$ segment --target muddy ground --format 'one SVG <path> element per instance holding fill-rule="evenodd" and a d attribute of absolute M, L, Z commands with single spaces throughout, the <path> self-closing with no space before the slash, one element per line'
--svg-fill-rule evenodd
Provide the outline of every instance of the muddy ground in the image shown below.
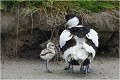
<path fill-rule="evenodd" d="M 1 71 L 1 78 L 4 79 L 119 79 L 119 58 L 110 58 L 96 57 L 93 62 L 92 62 L 90 66 L 94 71 L 90 73 L 86 74 L 81 74 L 79 71 L 79 66 L 74 66 L 74 72 L 72 73 L 66 72 L 68 71 L 63 70 L 64 68 L 65 62 L 59 62 L 57 63 L 53 61 L 50 62 L 50 68 L 52 71 L 52 73 L 47 73 L 45 72 L 45 68 L 44 68 L 45 66 L 43 60 L 37 59 L 24 59 L 20 58 L 14 59 L 10 59 L 2 60 Z"/>

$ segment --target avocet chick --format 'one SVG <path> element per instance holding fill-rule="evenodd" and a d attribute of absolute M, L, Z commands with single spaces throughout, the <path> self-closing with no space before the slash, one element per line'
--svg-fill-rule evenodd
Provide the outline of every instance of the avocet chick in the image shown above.
<path fill-rule="evenodd" d="M 51 73 L 51 72 L 48 68 L 49 59 L 50 61 L 55 55 L 55 48 L 56 48 L 54 44 L 52 42 L 48 42 L 47 47 L 47 48 L 41 51 L 40 56 L 44 61 L 45 59 L 46 68 L 46 72 Z"/>

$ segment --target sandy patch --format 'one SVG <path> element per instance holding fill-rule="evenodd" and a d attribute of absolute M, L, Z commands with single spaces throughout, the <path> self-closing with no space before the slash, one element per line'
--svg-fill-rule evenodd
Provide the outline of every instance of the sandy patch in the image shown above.
<path fill-rule="evenodd" d="M 79 72 L 79 68 L 81 67 L 77 66 L 74 66 L 74 73 L 70 73 L 64 70 L 63 71 L 65 63 L 63 62 L 57 62 L 59 63 L 53 62 L 51 60 L 49 68 L 50 66 L 50 69 L 54 72 L 52 73 L 46 73 L 44 67 L 45 67 L 44 62 L 38 59 L 32 59 L 34 60 L 26 59 L 14 59 L 6 60 L 2 61 L 1 70 L 1 78 L 4 79 L 119 79 L 119 58 L 108 58 L 96 57 L 92 63 L 91 62 L 90 66 L 94 71 L 90 73 L 86 74 L 82 74 Z"/>

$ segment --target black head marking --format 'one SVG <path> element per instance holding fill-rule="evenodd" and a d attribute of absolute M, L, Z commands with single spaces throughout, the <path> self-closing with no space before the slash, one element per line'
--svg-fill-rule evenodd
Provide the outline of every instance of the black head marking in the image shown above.
<path fill-rule="evenodd" d="M 79 15 L 75 16 L 79 19 L 79 24 L 77 25 L 81 25 L 82 23 L 82 17 Z"/>
<path fill-rule="evenodd" d="M 66 21 L 68 21 L 68 20 L 73 18 L 77 15 L 70 13 L 68 13 L 65 17 Z"/>

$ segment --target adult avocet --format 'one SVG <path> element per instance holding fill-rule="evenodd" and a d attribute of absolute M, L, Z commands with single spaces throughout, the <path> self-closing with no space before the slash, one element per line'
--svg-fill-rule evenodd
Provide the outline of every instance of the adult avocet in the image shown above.
<path fill-rule="evenodd" d="M 90 62 L 94 59 L 98 45 L 99 45 L 98 38 L 98 33 L 93 29 L 91 29 L 82 25 L 82 19 L 81 17 L 74 14 L 73 14 L 70 13 L 65 16 L 66 22 L 66 23 L 69 27 L 70 28 L 66 29 L 61 33 L 59 43 L 60 41 L 60 47 L 63 54 L 63 56 L 65 60 L 69 65 L 66 69 L 68 69 L 72 68 L 73 71 L 73 65 L 81 65 L 80 72 L 85 73 L 85 74 L 91 71 L 91 69 L 89 67 Z"/>

